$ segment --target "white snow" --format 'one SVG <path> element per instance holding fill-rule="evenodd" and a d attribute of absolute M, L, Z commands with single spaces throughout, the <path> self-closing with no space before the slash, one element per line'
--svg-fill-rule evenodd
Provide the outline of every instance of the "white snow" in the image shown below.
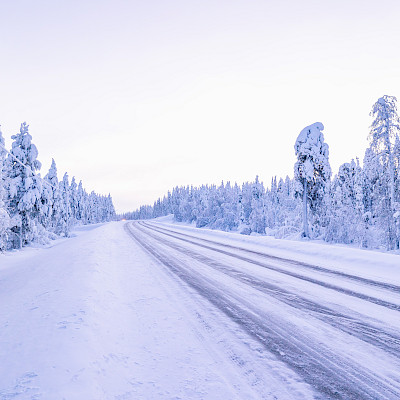
<path fill-rule="evenodd" d="M 256 398 L 224 355 L 215 351 L 212 342 L 199 327 L 198 317 L 194 316 L 181 303 L 183 298 L 173 290 L 174 285 L 125 232 L 120 223 L 113 223 L 79 232 L 77 237 L 60 241 L 49 249 L 27 249 L 18 253 L 8 253 L 0 257 L 0 399 L 77 399 L 221 399 Z"/>
<path fill-rule="evenodd" d="M 244 331 L 211 303 L 187 284 L 179 281 L 168 268 L 149 255 L 129 236 L 122 222 L 80 228 L 73 238 L 56 241 L 52 247 L 11 252 L 0 256 L 0 399 L 95 399 L 266 399 L 314 399 L 315 391 L 298 374 Z M 278 321 L 283 332 L 292 330 L 319 346 L 389 382 L 398 380 L 400 362 L 384 351 L 322 323 L 304 311 L 293 308 L 196 260 L 189 261 L 189 251 L 201 251 L 193 245 L 186 244 L 187 255 L 160 244 L 160 251 L 198 274 L 199 280 L 224 293 L 252 312 L 264 314 L 268 325 Z M 222 243 L 315 264 L 363 277 L 400 285 L 399 256 L 308 242 L 295 242 L 264 237 L 250 237 L 174 224 L 165 217 L 156 226 Z M 400 329 L 398 312 L 326 289 L 308 282 L 299 282 L 293 277 L 267 271 L 256 266 L 204 249 L 201 255 L 236 268 L 256 279 L 271 282 L 306 298 L 394 332 Z M 335 277 L 329 282 L 400 304 L 400 294 L 387 294 L 341 278 Z M 178 239 L 169 238 L 172 244 L 184 246 Z M 309 273 L 315 278 L 324 279 L 323 274 Z"/>
<path fill-rule="evenodd" d="M 300 133 L 296 141 L 295 148 L 297 151 L 297 148 L 308 142 L 311 144 L 317 145 L 317 143 L 321 134 L 321 131 L 325 130 L 324 129 L 324 125 L 320 122 L 316 122 L 304 128 Z"/>

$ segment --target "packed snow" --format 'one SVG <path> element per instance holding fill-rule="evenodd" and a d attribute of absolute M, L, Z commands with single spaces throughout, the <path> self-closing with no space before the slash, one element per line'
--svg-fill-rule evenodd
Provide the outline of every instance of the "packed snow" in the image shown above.
<path fill-rule="evenodd" d="M 170 217 L 154 222 L 118 222 L 81 227 L 70 239 L 59 239 L 47 248 L 29 248 L 0 255 L 0 399 L 13 399 L 293 399 L 366 398 L 396 399 L 400 394 L 400 345 L 398 312 L 400 308 L 400 280 L 398 256 L 335 246 L 232 234 L 174 224 Z"/>

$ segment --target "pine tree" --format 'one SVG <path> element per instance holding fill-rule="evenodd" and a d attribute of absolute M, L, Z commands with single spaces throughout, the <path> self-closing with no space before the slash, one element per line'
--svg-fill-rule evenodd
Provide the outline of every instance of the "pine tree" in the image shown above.
<path fill-rule="evenodd" d="M 396 97 L 384 95 L 374 105 L 370 114 L 374 119 L 372 124 L 370 133 L 371 147 L 379 157 L 381 162 L 388 171 L 388 178 L 390 190 L 390 206 L 393 207 L 395 202 L 394 181 L 395 166 L 393 150 L 394 146 L 394 141 L 398 135 L 400 128 L 400 122 L 397 113 Z"/>
<path fill-rule="evenodd" d="M 42 205 L 41 206 L 40 223 L 44 226 L 46 230 L 50 231 L 52 227 L 53 200 L 53 192 L 51 187 L 45 177 L 42 187 L 41 201 Z"/>
<path fill-rule="evenodd" d="M 6 250 L 7 244 L 7 231 L 10 226 L 10 220 L 5 202 L 4 202 L 6 194 L 5 188 L 6 180 L 4 175 L 3 177 L 3 172 L 5 161 L 6 152 L 5 147 L 5 142 L 1 130 L 0 131 L 0 251 Z"/>
<path fill-rule="evenodd" d="M 400 122 L 397 113 L 396 97 L 384 95 L 374 104 L 370 115 L 374 118 L 372 123 L 369 137 L 371 142 L 370 147 L 378 157 L 380 163 L 383 167 L 383 173 L 381 179 L 381 192 L 382 200 L 385 199 L 381 206 L 382 216 L 385 221 L 384 224 L 387 224 L 387 246 L 389 249 L 398 248 L 398 243 L 399 239 L 396 234 L 396 230 L 394 216 L 397 210 L 395 187 L 395 159 L 394 152 L 395 140 L 398 135 L 400 128 Z"/>
<path fill-rule="evenodd" d="M 62 217 L 65 213 L 65 206 L 61 192 L 59 183 L 57 175 L 57 168 L 54 159 L 52 159 L 52 163 L 47 175 L 44 178 L 46 182 L 48 182 L 49 186 L 47 186 L 51 192 L 50 196 L 52 205 L 51 210 L 50 221 L 51 219 L 49 230 L 58 235 L 65 231 Z"/>
<path fill-rule="evenodd" d="M 395 204 L 399 209 L 400 197 L 400 140 L 399 136 L 396 136 L 393 149 L 394 171 L 394 196 Z M 400 211 L 400 209 L 397 210 Z"/>
<path fill-rule="evenodd" d="M 109 194 L 106 200 L 106 219 L 105 219 L 107 222 L 112 221 L 114 221 L 116 217 L 116 214 L 111 195 Z M 164 215 L 166 214 L 162 214 L 160 215 Z"/>
<path fill-rule="evenodd" d="M 225 231 L 229 231 L 236 230 L 239 224 L 239 216 L 237 213 L 239 187 L 235 184 L 232 188 L 230 182 L 227 182 L 224 192 L 224 197 L 222 201 L 222 205 L 221 206 L 223 214 L 223 225 Z"/>
<path fill-rule="evenodd" d="M 330 215 L 328 228 L 325 240 L 343 243 L 357 243 L 362 244 L 364 227 L 363 222 L 363 199 L 361 175 L 361 167 L 353 159 L 351 163 L 345 163 L 340 166 L 339 171 L 332 183 L 331 190 Z"/>
<path fill-rule="evenodd" d="M 73 225 L 75 224 L 77 220 L 78 210 L 78 201 L 77 186 L 76 182 L 75 177 L 73 177 L 70 184 L 69 193 L 70 194 L 69 198 L 71 213 L 71 218 L 72 220 L 71 224 Z"/>
<path fill-rule="evenodd" d="M 294 168 L 295 172 L 295 178 L 298 184 L 296 188 L 296 194 L 303 199 L 303 235 L 309 238 L 308 215 L 308 206 L 315 217 L 324 210 L 322 208 L 326 192 L 325 188 L 330 179 L 331 174 L 331 170 L 329 162 L 329 147 L 324 141 L 324 137 L 322 131 L 324 127 L 322 123 L 317 122 L 303 129 L 300 133 L 295 144 L 295 153 L 297 157 L 297 161 Z"/>
<path fill-rule="evenodd" d="M 101 220 L 99 217 L 99 210 L 98 199 L 96 194 L 93 190 L 89 195 L 89 223 L 93 224 L 101 222 Z"/>
<path fill-rule="evenodd" d="M 77 192 L 77 205 L 76 218 L 84 224 L 87 224 L 87 195 L 83 188 L 82 181 L 80 181 L 78 185 Z"/>
<path fill-rule="evenodd" d="M 70 232 L 71 224 L 71 217 L 70 194 L 70 190 L 68 174 L 64 173 L 63 180 L 59 184 L 60 191 L 61 193 L 63 206 L 61 210 L 61 216 L 62 230 L 67 238 Z"/>
<path fill-rule="evenodd" d="M 266 223 L 264 201 L 264 189 L 263 184 L 259 182 L 258 176 L 257 175 L 255 181 L 252 185 L 251 211 L 249 218 L 249 223 L 251 231 L 261 234 L 265 234 Z"/>
<path fill-rule="evenodd" d="M 22 243 L 27 244 L 36 238 L 39 227 L 39 217 L 41 210 L 41 201 L 42 185 L 41 178 L 36 173 L 41 167 L 41 163 L 37 160 L 38 152 L 35 145 L 32 142 L 32 137 L 29 132 L 27 123 L 23 123 L 18 134 L 12 136 L 13 141 L 11 150 L 6 162 L 6 172 L 8 175 L 8 197 L 10 214 L 14 222 L 13 232 L 20 237 Z"/>

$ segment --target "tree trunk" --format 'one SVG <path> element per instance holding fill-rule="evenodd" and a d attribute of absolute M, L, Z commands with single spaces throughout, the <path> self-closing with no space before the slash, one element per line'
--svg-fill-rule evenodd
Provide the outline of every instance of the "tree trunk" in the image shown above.
<path fill-rule="evenodd" d="M 394 205 L 395 207 L 395 196 L 394 177 L 394 165 L 393 156 L 392 152 L 390 152 L 389 157 L 389 168 L 390 188 L 390 194 L 391 208 L 392 214 L 396 211 Z"/>
<path fill-rule="evenodd" d="M 303 232 L 304 236 L 308 238 L 309 237 L 308 226 L 307 207 L 307 181 L 308 180 L 304 179 L 303 196 Z"/>
<path fill-rule="evenodd" d="M 388 130 L 388 134 L 385 141 L 386 143 L 388 158 L 389 180 L 389 196 L 390 202 L 389 207 L 388 236 L 389 246 L 388 250 L 396 249 L 397 245 L 396 246 L 397 237 L 396 230 L 394 226 L 395 222 L 393 217 L 395 212 L 395 199 L 394 176 L 394 165 L 393 154 L 389 137 L 389 127 Z"/>

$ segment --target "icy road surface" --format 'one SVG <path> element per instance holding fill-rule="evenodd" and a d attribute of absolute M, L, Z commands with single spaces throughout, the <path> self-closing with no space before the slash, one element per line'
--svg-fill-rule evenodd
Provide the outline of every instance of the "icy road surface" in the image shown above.
<path fill-rule="evenodd" d="M 113 223 L 78 232 L 77 237 L 59 242 L 49 249 L 28 249 L 19 253 L 0 256 L 0 399 L 156 399 L 286 399 L 400 399 L 400 256 L 306 243 L 247 237 L 149 221 L 143 222 Z"/>

